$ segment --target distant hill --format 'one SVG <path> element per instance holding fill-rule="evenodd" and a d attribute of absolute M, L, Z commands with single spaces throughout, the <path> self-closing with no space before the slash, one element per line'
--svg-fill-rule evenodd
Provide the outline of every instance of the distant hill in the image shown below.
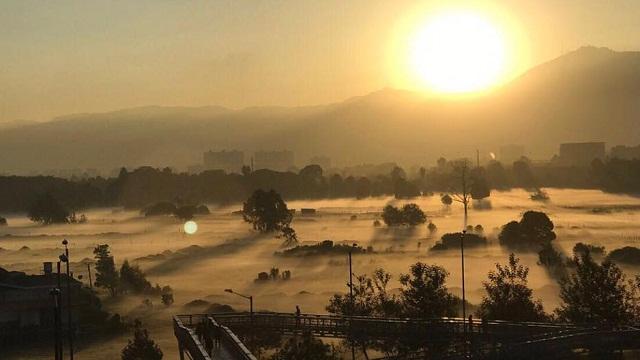
<path fill-rule="evenodd" d="M 584 47 L 536 67 L 489 95 L 470 99 L 448 100 L 430 98 L 408 91 L 385 89 L 339 103 L 309 107 L 261 107 L 233 110 L 220 107 L 145 107 L 98 114 L 76 114 L 55 119 L 49 122 L 0 129 L 0 167 L 5 173 L 58 168 L 90 168 L 111 169 L 124 165 L 183 166 L 201 163 L 202 152 L 211 149 L 241 149 L 247 152 L 263 149 L 290 149 L 296 151 L 296 160 L 301 166 L 313 155 L 328 155 L 336 164 L 395 161 L 405 164 L 431 163 L 438 157 L 472 156 L 476 148 L 484 152 L 495 151 L 505 143 L 522 143 L 536 157 L 551 157 L 560 142 L 602 140 L 610 144 L 640 144 L 640 52 L 617 52 L 604 48 Z"/>

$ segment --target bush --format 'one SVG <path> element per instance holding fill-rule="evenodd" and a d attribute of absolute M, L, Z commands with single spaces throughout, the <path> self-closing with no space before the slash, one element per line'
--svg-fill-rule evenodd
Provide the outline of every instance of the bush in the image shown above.
<path fill-rule="evenodd" d="M 384 222 L 389 226 L 415 226 L 426 222 L 426 214 L 420 209 L 418 205 L 412 203 L 404 205 L 401 210 L 391 205 L 384 206 L 382 217 Z"/>
<path fill-rule="evenodd" d="M 435 245 L 430 249 L 434 251 L 443 250 L 460 249 L 460 242 L 462 237 L 462 233 L 458 232 L 459 233 L 447 233 L 442 236 L 440 241 L 435 244 Z M 464 244 L 465 248 L 478 247 L 487 245 L 487 239 L 484 237 L 477 234 L 470 233 L 466 233 L 464 236 Z"/>
<path fill-rule="evenodd" d="M 157 344 L 150 338 L 147 330 L 142 328 L 140 322 L 138 321 L 135 326 L 134 335 L 133 339 L 128 341 L 128 344 L 122 349 L 121 360 L 161 360 L 163 357 L 163 353 Z"/>
<path fill-rule="evenodd" d="M 581 242 L 580 242 L 575 245 L 573 249 L 573 253 L 576 255 L 583 255 L 590 254 L 593 256 L 601 256 L 605 254 L 605 248 L 604 246 L 600 246 L 588 244 L 585 244 Z"/>
<path fill-rule="evenodd" d="M 169 202 L 159 202 L 152 205 L 142 210 L 143 214 L 148 217 L 149 216 L 172 215 L 176 212 L 177 208 L 173 203 Z"/>
<path fill-rule="evenodd" d="M 357 254 L 368 252 L 365 249 L 359 246 L 355 246 L 344 244 L 340 244 L 334 245 L 333 241 L 329 240 L 326 240 L 315 245 L 304 245 L 298 246 L 276 253 L 276 255 L 287 256 L 307 256 L 330 255 L 348 254 L 350 252 Z"/>
<path fill-rule="evenodd" d="M 6 218 L 0 216 L 0 226 L 7 226 L 8 224 Z"/>
<path fill-rule="evenodd" d="M 616 249 L 610 252 L 607 258 L 609 260 L 617 263 L 621 263 L 631 265 L 640 265 L 640 249 L 635 247 L 631 247 L 627 246 L 619 249 Z"/>

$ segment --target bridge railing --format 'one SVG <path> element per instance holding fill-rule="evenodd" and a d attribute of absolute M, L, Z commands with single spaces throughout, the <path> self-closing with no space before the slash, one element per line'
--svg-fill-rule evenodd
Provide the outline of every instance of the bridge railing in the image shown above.
<path fill-rule="evenodd" d="M 211 357 L 209 356 L 192 329 L 184 324 L 183 320 L 189 320 L 189 327 L 193 324 L 191 316 L 173 316 L 174 333 L 178 341 L 180 357 L 181 360 L 184 359 L 185 350 L 191 360 L 211 360 Z"/>
<path fill-rule="evenodd" d="M 235 359 L 242 360 L 256 360 L 256 358 L 238 337 L 226 326 L 218 324 L 213 317 L 207 317 L 207 320 L 212 328 L 217 329 L 220 339 L 221 344 L 231 353 L 232 353 Z"/>

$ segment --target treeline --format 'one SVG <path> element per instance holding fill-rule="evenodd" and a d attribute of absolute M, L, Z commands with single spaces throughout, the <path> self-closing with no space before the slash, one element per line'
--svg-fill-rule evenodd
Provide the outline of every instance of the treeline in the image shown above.
<path fill-rule="evenodd" d="M 176 204 L 227 203 L 244 201 L 255 189 L 274 189 L 286 199 L 317 198 L 339 198 L 344 197 L 361 198 L 392 195 L 398 198 L 409 198 L 431 193 L 456 191 L 460 184 L 462 162 L 440 159 L 435 167 L 421 168 L 410 176 L 401 167 L 395 167 L 390 173 L 365 176 L 352 176 L 337 174 L 326 174 L 319 165 L 310 165 L 297 172 L 278 172 L 264 169 L 251 172 L 247 170 L 242 174 L 227 174 L 222 171 L 206 171 L 198 174 L 176 173 L 169 168 L 161 169 L 142 167 L 129 172 L 123 168 L 118 177 L 106 179 L 99 177 L 75 181 L 43 176 L 31 177 L 5 176 L 0 178 L 0 212 L 24 212 L 44 193 L 49 193 L 71 211 L 96 206 L 120 206 L 139 209 L 161 201 L 171 202 Z M 488 196 L 491 189 L 506 190 L 512 188 L 564 187 L 575 188 L 597 188 L 613 192 L 640 193 L 640 160 L 618 160 L 596 161 L 588 168 L 557 167 L 536 165 L 524 158 L 508 166 L 494 160 L 484 167 L 469 167 L 467 175 L 473 198 L 483 198 Z"/>

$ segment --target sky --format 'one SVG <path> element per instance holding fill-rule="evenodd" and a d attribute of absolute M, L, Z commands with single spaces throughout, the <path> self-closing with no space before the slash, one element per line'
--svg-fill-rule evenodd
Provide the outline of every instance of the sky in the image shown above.
<path fill-rule="evenodd" d="M 502 81 L 507 81 L 533 66 L 584 45 L 604 46 L 621 51 L 640 50 L 640 0 L 459 1 L 354 0 L 292 1 L 178 1 L 158 0 L 118 1 L 55 1 L 3 0 L 0 4 L 0 121 L 23 120 L 44 121 L 63 114 L 106 111 L 146 105 L 186 106 L 220 105 L 233 108 L 270 105 L 297 106 L 329 103 L 368 93 L 386 87 L 414 89 L 406 63 L 406 46 L 416 27 L 433 12 L 446 7 L 472 8 L 486 13 L 505 35 L 514 37 L 509 45 L 515 60 Z"/>

